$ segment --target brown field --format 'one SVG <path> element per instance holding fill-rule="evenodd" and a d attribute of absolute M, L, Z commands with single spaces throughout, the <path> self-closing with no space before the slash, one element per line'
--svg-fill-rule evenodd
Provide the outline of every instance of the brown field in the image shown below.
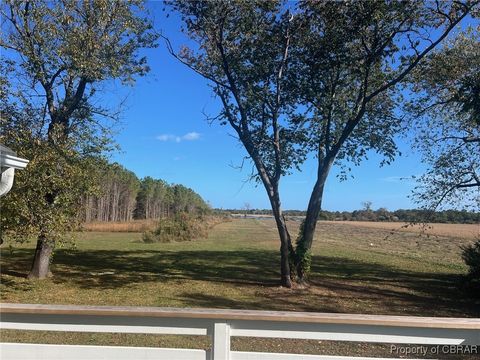
<path fill-rule="evenodd" d="M 84 231 L 101 232 L 143 232 L 148 230 L 152 230 L 158 221 L 149 219 L 150 220 L 135 220 L 127 222 L 92 222 L 86 223 L 81 226 Z"/>
<path fill-rule="evenodd" d="M 354 227 L 364 227 L 374 229 L 386 230 L 393 233 L 400 232 L 405 232 L 421 234 L 427 236 L 434 236 L 451 237 L 467 239 L 476 239 L 480 237 L 480 224 L 446 224 L 442 223 L 414 224 L 399 222 L 382 222 L 360 221 L 319 221 L 319 227 L 323 224 L 342 224 Z M 156 224 L 156 220 L 148 219 L 150 220 L 135 220 L 127 222 L 92 222 L 83 224 L 81 228 L 85 231 L 98 232 L 142 232 L 153 229 Z M 255 218 L 274 221 L 271 215 L 254 215 Z M 232 214 L 242 219 L 243 214 Z M 290 227 L 297 228 L 292 221 Z"/>
<path fill-rule="evenodd" d="M 322 221 L 322 223 L 344 224 L 357 227 L 364 227 L 378 229 L 389 230 L 393 232 L 399 232 L 397 231 L 419 233 L 429 236 L 428 235 L 473 239 L 480 238 L 480 224 L 446 224 L 442 223 L 416 224 L 415 225 L 407 223 L 397 222 L 380 222 L 358 221 Z"/>

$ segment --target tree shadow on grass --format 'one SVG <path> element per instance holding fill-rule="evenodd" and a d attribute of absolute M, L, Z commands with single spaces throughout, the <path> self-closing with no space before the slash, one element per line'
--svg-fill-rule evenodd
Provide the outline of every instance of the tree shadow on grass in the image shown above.
<path fill-rule="evenodd" d="M 235 287 L 252 287 L 256 297 L 246 299 L 182 290 L 178 299 L 192 307 L 214 307 L 280 310 L 377 313 L 455 316 L 480 316 L 480 301 L 466 298 L 458 288 L 459 276 L 453 274 L 412 272 L 374 263 L 363 262 L 345 258 L 314 256 L 310 281 L 312 286 L 306 289 L 285 290 L 278 287 L 278 276 L 279 259 L 278 252 L 273 250 L 246 249 L 235 251 L 176 251 L 146 250 L 124 251 L 78 251 L 58 250 L 55 255 L 54 276 L 52 281 L 59 283 L 69 282 L 82 289 L 118 289 L 144 282 L 178 283 L 184 281 L 205 281 Z M 20 248 L 15 254 L 2 257 L 3 267 L 11 275 L 18 274 L 28 268 L 31 252 Z M 15 285 L 15 281 L 3 282 L 6 289 Z"/>
<path fill-rule="evenodd" d="M 276 270 L 278 262 L 276 252 L 267 250 L 227 251 L 166 251 L 146 250 L 124 251 L 103 250 L 89 251 L 78 251 L 58 250 L 55 255 L 52 270 L 55 276 L 53 280 L 57 282 L 70 281 L 82 288 L 98 287 L 103 288 L 117 288 L 144 281 L 176 281 L 188 279 L 258 286 L 276 286 L 278 282 Z M 30 251 L 21 249 L 16 251 L 14 256 L 9 256 L 4 267 L 11 274 L 15 273 L 19 276 L 23 276 L 28 262 L 24 260 L 32 256 Z"/>

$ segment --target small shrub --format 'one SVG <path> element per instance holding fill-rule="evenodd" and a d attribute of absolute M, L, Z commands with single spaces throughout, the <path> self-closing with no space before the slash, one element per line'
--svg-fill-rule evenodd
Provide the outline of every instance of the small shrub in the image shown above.
<path fill-rule="evenodd" d="M 474 243 L 470 245 L 461 247 L 462 249 L 462 257 L 465 263 L 469 267 L 469 271 L 465 280 L 463 286 L 467 292 L 476 297 L 480 297 L 480 239 Z"/>
<path fill-rule="evenodd" d="M 161 238 L 161 237 L 157 235 L 155 231 L 145 231 L 142 235 L 142 241 L 145 243 L 167 242 L 165 238 Z"/>
<path fill-rule="evenodd" d="M 159 220 L 156 229 L 152 231 L 147 231 L 143 233 L 143 241 L 146 243 L 150 243 L 159 242 L 163 243 L 185 241 L 190 241 L 199 238 L 204 238 L 208 237 L 208 230 L 218 224 L 227 220 L 222 217 L 218 217 L 194 216 L 187 213 L 179 213 L 169 218 L 163 218 Z"/>
<path fill-rule="evenodd" d="M 462 246 L 462 257 L 464 261 L 469 268 L 469 277 L 480 279 L 480 239 L 474 243 L 468 246 Z"/>

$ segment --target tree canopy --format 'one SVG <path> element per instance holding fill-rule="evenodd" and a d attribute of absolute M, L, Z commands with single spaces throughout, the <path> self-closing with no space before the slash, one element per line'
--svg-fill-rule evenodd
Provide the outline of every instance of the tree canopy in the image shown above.
<path fill-rule="evenodd" d="M 425 208 L 432 210 L 443 207 L 452 207 L 476 210 L 480 209 L 480 125 L 480 62 L 479 29 L 471 28 L 469 32 L 449 42 L 441 49 L 430 56 L 414 75 L 412 84 L 413 98 L 410 104 L 411 118 L 411 125 L 417 129 L 415 145 L 420 151 L 427 166 L 427 172 L 418 178 L 418 185 L 414 194 L 414 199 Z"/>
<path fill-rule="evenodd" d="M 96 172 L 93 160 L 111 148 L 111 137 L 109 123 L 105 119 L 114 119 L 116 114 L 112 109 L 98 103 L 97 91 L 102 90 L 99 86 L 109 80 L 132 83 L 136 76 L 144 75 L 148 70 L 145 58 L 139 56 L 140 48 L 155 46 L 156 35 L 152 29 L 151 21 L 147 18 L 141 1 L 91 1 L 58 0 L 54 1 L 12 1 L 2 2 L 0 12 L 2 19 L 2 36 L 0 42 L 5 60 L 11 71 L 2 74 L 2 96 L 7 104 L 2 104 L 2 125 L 6 130 L 2 135 L 2 141 L 30 160 L 29 166 L 18 175 L 15 189 L 9 195 L 2 213 L 8 220 L 9 230 L 22 239 L 34 235 L 39 238 L 29 278 L 43 278 L 48 276 L 50 259 L 56 241 L 65 237 L 66 232 L 74 228 L 78 218 L 78 205 L 82 196 L 91 189 Z"/>
<path fill-rule="evenodd" d="M 474 1 L 452 2 L 395 2 L 381 1 L 339 2 L 306 0 L 295 3 L 279 1 L 240 1 L 216 3 L 205 1 L 181 1 L 169 2 L 171 8 L 180 14 L 188 36 L 196 42 L 196 46 L 182 48 L 177 53 L 167 38 L 167 47 L 176 58 L 210 81 L 213 91 L 223 106 L 217 118 L 234 130 L 256 168 L 255 177 L 264 184 L 277 224 L 281 245 L 281 284 L 289 287 L 295 270 L 300 281 L 304 279 L 309 267 L 313 237 L 323 198 L 323 191 L 332 166 L 340 166 L 346 172 L 351 164 L 358 165 L 371 150 L 382 154 L 388 164 L 398 153 L 394 139 L 400 128 L 401 120 L 397 111 L 403 100 L 401 94 L 409 76 L 433 50 L 437 49 L 452 32 L 479 4 Z M 279 181 L 294 167 L 300 167 L 308 155 L 317 160 L 316 182 L 310 197 L 305 221 L 300 230 L 295 249 L 292 243 L 281 208 Z"/>

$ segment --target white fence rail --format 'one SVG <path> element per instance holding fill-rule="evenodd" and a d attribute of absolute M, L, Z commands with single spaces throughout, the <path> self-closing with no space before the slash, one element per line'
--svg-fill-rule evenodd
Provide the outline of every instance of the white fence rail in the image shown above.
<path fill-rule="evenodd" d="M 355 359 L 359 360 L 368 358 L 351 358 L 331 356 L 244 352 L 230 351 L 230 337 L 255 337 L 349 341 L 379 343 L 437 345 L 477 345 L 480 354 L 480 319 L 456 318 L 439 318 L 288 312 L 200 309 L 185 309 L 138 307 L 72 306 L 54 305 L 0 304 L 0 329 L 126 333 L 193 335 L 205 335 L 213 337 L 212 350 L 190 349 L 174 349 L 138 347 L 61 345 L 0 343 L 0 358 L 4 360 L 17 359 L 28 360 L 33 359 L 64 360 L 129 359 L 148 360 L 152 359 L 179 360 L 264 360 L 287 359 L 298 360 Z"/>

